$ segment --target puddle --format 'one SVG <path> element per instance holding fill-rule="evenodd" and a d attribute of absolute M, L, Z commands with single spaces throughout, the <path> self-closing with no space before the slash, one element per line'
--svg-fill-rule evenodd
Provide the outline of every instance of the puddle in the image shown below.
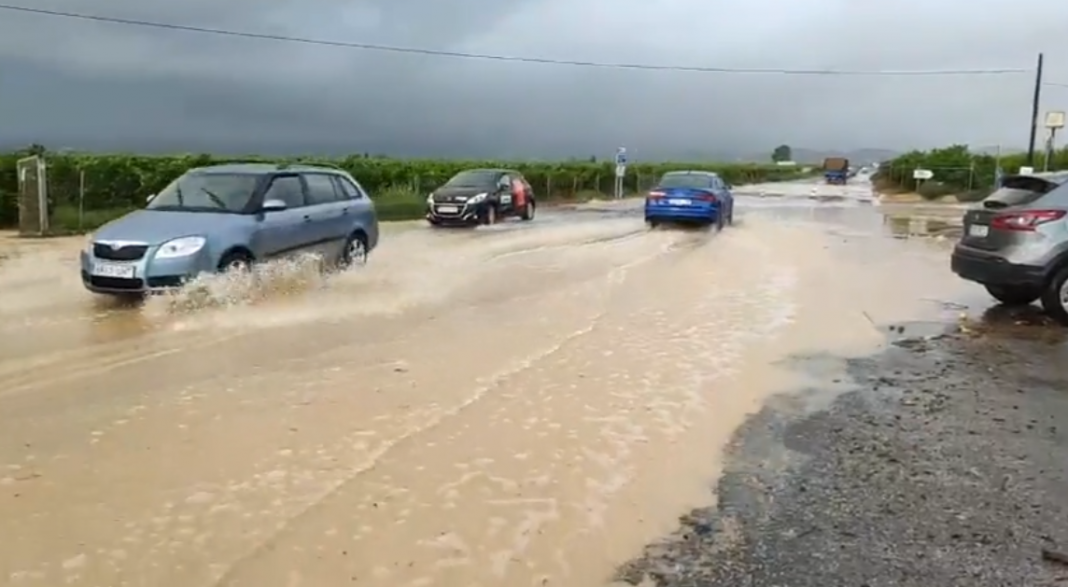
<path fill-rule="evenodd" d="M 905 239 L 918 237 L 923 238 L 937 237 L 946 238 L 954 238 L 959 237 L 961 229 L 960 221 L 954 222 L 947 218 L 930 217 L 907 215 L 885 215 L 884 220 L 885 225 L 892 237 Z"/>

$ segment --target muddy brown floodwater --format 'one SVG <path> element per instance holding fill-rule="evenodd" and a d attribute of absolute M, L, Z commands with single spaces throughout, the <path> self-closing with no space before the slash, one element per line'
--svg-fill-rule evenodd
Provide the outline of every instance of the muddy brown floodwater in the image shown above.
<path fill-rule="evenodd" d="M 839 202 L 741 197 L 738 225 L 721 233 L 646 229 L 630 203 L 546 214 L 536 222 L 468 231 L 432 231 L 417 225 L 391 226 L 368 267 L 325 279 L 298 263 L 276 265 L 250 281 L 216 278 L 173 296 L 130 307 L 88 295 L 80 286 L 75 259 L 81 240 L 0 243 L 0 440 L 0 576 L 13 585 L 153 586 L 157 587 L 383 585 L 605 585 L 615 567 L 673 529 L 679 513 L 710 503 L 721 451 L 735 429 L 773 393 L 798 385 L 799 375 L 775 365 L 786 356 L 821 350 L 862 355 L 884 341 L 874 323 L 943 318 L 938 300 L 957 299 L 973 290 L 947 272 L 947 245 L 935 239 L 895 239 L 878 207 Z"/>

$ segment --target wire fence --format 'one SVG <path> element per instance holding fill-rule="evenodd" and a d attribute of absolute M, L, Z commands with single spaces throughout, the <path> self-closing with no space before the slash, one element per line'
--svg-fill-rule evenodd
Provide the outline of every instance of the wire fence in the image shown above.
<path fill-rule="evenodd" d="M 930 186 L 938 185 L 957 190 L 971 191 L 993 187 L 994 183 L 994 177 L 986 177 L 972 164 L 971 166 L 945 166 L 924 168 L 932 173 L 932 177 L 928 179 L 918 179 L 914 177 L 916 167 L 903 167 L 885 166 L 879 169 L 879 174 L 885 181 L 904 188 L 919 191 L 926 183 Z"/>
<path fill-rule="evenodd" d="M 138 185 L 131 185 L 117 191 L 113 175 L 94 174 L 92 169 L 81 169 L 73 167 L 56 167 L 47 169 L 44 175 L 48 204 L 49 226 L 58 231 L 82 231 L 91 230 L 116 217 L 134 209 L 147 200 L 149 193 L 136 193 L 142 188 Z M 616 177 L 610 174 L 582 178 L 567 172 L 531 180 L 535 195 L 544 201 L 580 201 L 614 196 Z M 414 177 L 405 182 L 370 195 L 385 209 L 421 207 L 427 195 L 442 183 L 435 178 Z M 644 193 L 654 187 L 660 175 L 629 172 L 623 179 L 624 194 Z M 6 219 L 8 225 L 16 218 Z"/>

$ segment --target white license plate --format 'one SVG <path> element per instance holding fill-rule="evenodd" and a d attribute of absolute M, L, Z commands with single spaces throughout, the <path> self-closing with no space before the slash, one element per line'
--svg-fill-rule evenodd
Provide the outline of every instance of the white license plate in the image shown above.
<path fill-rule="evenodd" d="M 460 209 L 456 206 L 439 206 L 436 210 L 440 213 L 457 213 Z"/>
<path fill-rule="evenodd" d="M 989 226 L 983 225 L 971 225 L 969 228 L 969 235 L 971 236 L 983 238 L 988 236 L 989 232 Z"/>
<path fill-rule="evenodd" d="M 97 276 L 117 278 L 123 278 L 130 279 L 135 277 L 135 267 L 131 265 L 97 262 L 93 266 L 92 273 Z"/>
<path fill-rule="evenodd" d="M 668 201 L 669 205 L 680 206 L 686 206 L 691 204 L 691 200 L 687 199 L 669 199 Z"/>

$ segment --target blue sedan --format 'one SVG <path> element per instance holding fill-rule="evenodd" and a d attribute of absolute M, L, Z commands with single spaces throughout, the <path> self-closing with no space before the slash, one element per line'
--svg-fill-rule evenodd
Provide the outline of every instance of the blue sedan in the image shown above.
<path fill-rule="evenodd" d="M 665 222 L 700 224 L 706 226 L 716 225 L 717 231 L 733 222 L 733 197 L 731 193 L 731 186 L 721 179 L 716 173 L 703 171 L 673 171 L 664 174 L 656 186 L 646 196 L 644 212 L 645 220 L 649 225 L 654 227 Z"/>

